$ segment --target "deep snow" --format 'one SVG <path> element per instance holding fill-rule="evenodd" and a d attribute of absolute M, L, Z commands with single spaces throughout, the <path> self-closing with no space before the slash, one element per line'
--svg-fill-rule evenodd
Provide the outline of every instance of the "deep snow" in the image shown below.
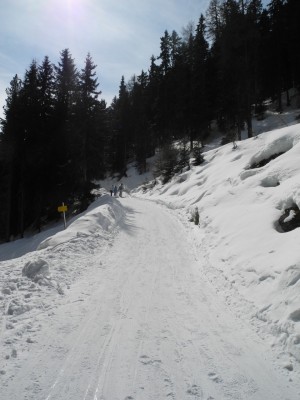
<path fill-rule="evenodd" d="M 300 229 L 285 233 L 279 231 L 277 221 L 287 207 L 295 203 L 300 207 L 300 125 L 291 126 L 263 133 L 254 138 L 238 142 L 238 149 L 232 150 L 232 143 L 221 147 L 210 144 L 205 154 L 205 163 L 179 175 L 166 185 L 151 182 L 151 173 L 146 177 L 138 177 L 132 168 L 124 182 L 128 189 L 125 198 L 112 198 L 103 189 L 99 198 L 86 212 L 70 221 L 66 230 L 60 225 L 33 237 L 0 246 L 0 299 L 1 303 L 0 364 L 0 400 L 27 399 L 47 400 L 92 399 L 97 400 L 162 399 L 284 399 L 295 400 L 300 397 L 300 260 L 299 248 Z M 263 167 L 251 169 L 252 165 L 276 153 L 284 153 Z M 197 206 L 200 217 L 199 227 L 189 221 Z M 275 119 L 271 118 L 258 127 L 256 131 L 269 128 Z M 288 114 L 283 116 L 291 124 L 295 121 Z M 103 182 L 104 186 L 110 188 L 110 182 Z"/>

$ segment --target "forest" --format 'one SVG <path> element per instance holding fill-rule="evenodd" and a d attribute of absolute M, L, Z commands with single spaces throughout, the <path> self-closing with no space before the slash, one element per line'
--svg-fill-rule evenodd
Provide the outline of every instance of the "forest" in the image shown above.
<path fill-rule="evenodd" d="M 57 207 L 63 203 L 70 205 L 69 212 L 74 214 L 83 211 L 93 199 L 93 191 L 97 181 L 107 176 L 125 176 L 128 162 L 134 162 L 140 174 L 146 170 L 146 160 L 159 150 L 162 156 L 157 173 L 163 175 L 165 181 L 188 164 L 192 151 L 197 163 L 202 163 L 201 150 L 203 143 L 210 135 L 212 121 L 216 123 L 223 136 L 224 143 L 241 139 L 241 129 L 246 129 L 249 137 L 253 136 L 252 117 L 263 118 L 267 99 L 275 102 L 279 113 L 290 104 L 289 89 L 300 90 L 300 54 L 299 49 L 300 27 L 300 0 L 271 0 L 265 8 L 260 0 L 211 0 L 204 16 L 200 14 L 197 24 L 189 23 L 180 33 L 164 31 L 160 40 L 160 54 L 149 56 L 149 68 L 126 81 L 124 76 L 120 77 L 119 91 L 109 106 L 101 97 L 101 90 L 92 56 L 88 52 L 82 69 L 78 69 L 69 49 L 62 49 L 57 66 L 46 56 L 40 65 L 33 59 L 22 77 L 14 75 L 7 90 L 0 135 L 0 241 L 7 241 L 22 237 L 27 230 L 40 231 L 44 225 L 59 218 Z M 181 143 L 180 150 L 173 148 L 174 141 Z"/>

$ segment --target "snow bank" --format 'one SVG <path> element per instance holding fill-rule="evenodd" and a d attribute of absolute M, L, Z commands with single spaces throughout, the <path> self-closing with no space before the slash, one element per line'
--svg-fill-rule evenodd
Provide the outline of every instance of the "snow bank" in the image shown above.
<path fill-rule="evenodd" d="M 37 249 L 39 250 L 44 249 L 50 246 L 53 247 L 79 237 L 89 236 L 98 232 L 110 232 L 124 215 L 124 210 L 120 203 L 116 202 L 115 199 L 107 195 L 100 198 L 93 203 L 84 214 L 71 223 L 65 231 L 58 232 L 53 236 L 46 239 L 40 243 Z"/>
<path fill-rule="evenodd" d="M 19 258 L 12 259 L 10 255 L 18 253 L 13 246 L 19 246 L 22 241 L 17 241 L 9 246 L 1 246 L 1 256 L 5 261 L 0 262 L 0 352 L 2 356 L 0 363 L 0 374 L 6 374 L 6 369 L 10 365 L 13 373 L 14 364 L 7 361 L 22 355 L 26 350 L 30 351 L 30 344 L 35 343 L 35 335 L 42 329 L 43 325 L 48 325 L 55 310 L 64 300 L 66 292 L 73 287 L 84 272 L 93 275 L 93 270 L 98 267 L 99 261 L 92 259 L 95 250 L 105 253 L 113 241 L 119 225 L 126 214 L 126 210 L 118 200 L 107 195 L 103 195 L 91 205 L 87 211 L 74 218 L 72 223 L 66 229 L 45 239 L 46 232 L 41 233 L 42 242 L 37 234 L 32 241 L 38 245 L 38 250 L 34 250 L 32 243 L 29 243 L 28 252 Z M 24 239 L 21 250 L 25 250 L 29 239 Z M 80 301 L 77 296 L 74 301 Z"/>
<path fill-rule="evenodd" d="M 135 191 L 135 195 L 160 202 L 173 209 L 180 210 L 180 215 L 185 221 L 189 221 L 194 210 L 198 208 L 200 219 L 199 227 L 194 227 L 196 245 L 204 260 L 203 269 L 228 303 L 234 307 L 241 317 L 249 319 L 262 335 L 269 338 L 271 345 L 283 346 L 287 359 L 289 353 L 300 362 L 300 255 L 299 250 L 300 228 L 283 234 L 278 227 L 277 221 L 284 213 L 285 209 L 295 204 L 300 207 L 300 131 L 299 124 L 265 133 L 253 138 L 238 142 L 238 148 L 233 150 L 231 143 L 204 153 L 205 163 L 173 178 L 167 185 L 149 185 Z M 266 164 L 260 167 L 253 166 L 265 160 Z"/>

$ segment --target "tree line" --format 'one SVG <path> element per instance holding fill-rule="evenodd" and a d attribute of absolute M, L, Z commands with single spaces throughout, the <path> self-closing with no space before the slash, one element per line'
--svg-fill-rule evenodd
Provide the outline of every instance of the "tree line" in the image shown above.
<path fill-rule="evenodd" d="M 105 102 L 98 99 L 99 93 L 95 65 L 90 54 L 86 57 L 83 70 L 78 70 L 69 50 L 65 49 L 61 53 L 58 65 L 53 65 L 47 55 L 40 66 L 33 60 L 22 79 L 15 75 L 6 91 L 7 96 L 2 123 L 0 168 L 1 198 L 1 227 L 0 237 L 8 239 L 12 236 L 23 235 L 25 230 L 30 227 L 40 230 L 42 225 L 57 216 L 57 206 L 63 202 L 73 204 L 75 209 L 85 209 L 93 186 L 92 181 L 103 177 L 104 171 L 105 136 L 108 129 Z"/>
<path fill-rule="evenodd" d="M 167 176 L 188 164 L 190 151 L 194 149 L 196 162 L 201 162 L 201 143 L 210 135 L 211 121 L 216 121 L 227 140 L 240 139 L 241 131 L 246 126 L 249 138 L 252 134 L 252 114 L 263 113 L 265 99 L 277 101 L 278 112 L 282 111 L 282 93 L 286 92 L 286 105 L 290 102 L 288 89 L 300 87 L 299 21 L 300 17 L 300 2 L 296 0 L 272 0 L 264 9 L 261 0 L 211 0 L 205 16 L 201 15 L 196 26 L 191 23 L 184 28 L 181 36 L 176 32 L 165 31 L 160 40 L 160 54 L 151 57 L 149 69 L 131 77 L 127 83 L 122 76 L 118 93 L 109 107 L 98 97 L 101 93 L 94 63 L 90 54 L 86 57 L 83 69 L 78 70 L 69 49 L 62 50 L 58 65 L 53 65 L 46 55 L 40 66 L 33 60 L 21 80 L 16 74 L 8 88 L 0 139 L 0 202 L 0 239 L 4 240 L 23 235 L 27 228 L 40 229 L 43 224 L 57 218 L 57 207 L 62 201 L 73 205 L 73 213 L 83 210 L 92 199 L 93 182 L 110 174 L 126 175 L 127 161 L 134 161 L 140 173 L 146 171 L 146 159 L 154 154 L 158 148 L 162 149 L 158 171 L 167 170 Z M 182 143 L 179 155 L 171 145 L 175 140 Z"/>
<path fill-rule="evenodd" d="M 289 89 L 294 88 L 299 91 L 300 83 L 300 58 L 299 49 L 300 27 L 300 2 L 296 0 L 272 0 L 264 9 L 261 0 L 211 0 L 205 16 L 201 15 L 196 27 L 191 24 L 184 28 L 181 36 L 174 30 L 171 34 L 166 30 L 160 40 L 160 54 L 151 57 L 148 71 L 132 77 L 126 84 L 122 76 L 119 94 L 112 103 L 112 109 L 117 117 L 119 135 L 126 141 L 126 145 L 118 151 L 134 154 L 141 170 L 144 169 L 146 157 L 152 154 L 157 146 L 165 148 L 175 140 L 188 141 L 192 150 L 195 142 L 201 143 L 211 133 L 211 122 L 216 121 L 226 140 L 240 140 L 243 127 L 247 130 L 248 138 L 253 136 L 252 119 L 253 115 L 262 115 L 265 107 L 265 100 L 270 99 L 277 104 L 278 113 L 283 110 L 282 93 L 286 93 L 286 105 L 290 106 Z"/>

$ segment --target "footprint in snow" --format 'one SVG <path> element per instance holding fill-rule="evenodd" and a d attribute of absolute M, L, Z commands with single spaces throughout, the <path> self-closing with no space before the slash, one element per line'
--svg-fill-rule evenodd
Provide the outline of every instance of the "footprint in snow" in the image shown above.
<path fill-rule="evenodd" d="M 200 398 L 202 398 L 203 393 L 202 392 L 201 388 L 197 385 L 193 384 L 195 385 L 193 385 L 187 390 L 187 394 L 199 397 Z"/>
<path fill-rule="evenodd" d="M 157 359 L 151 360 L 153 359 L 150 359 L 147 355 L 144 355 L 140 356 L 140 362 L 145 365 L 157 364 L 161 363 L 161 360 Z"/>
<path fill-rule="evenodd" d="M 218 383 L 222 382 L 222 379 L 216 374 L 217 373 L 212 372 L 208 373 L 209 378 L 213 381 L 217 383 Z"/>

